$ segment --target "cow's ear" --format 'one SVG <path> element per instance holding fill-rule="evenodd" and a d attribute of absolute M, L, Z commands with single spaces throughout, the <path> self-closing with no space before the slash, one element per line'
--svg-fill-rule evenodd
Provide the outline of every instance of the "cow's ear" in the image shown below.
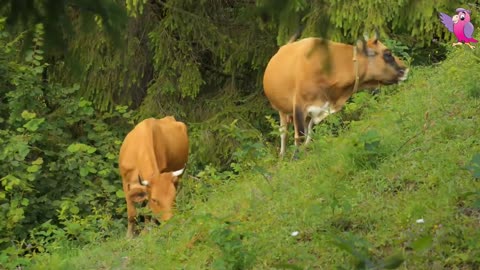
<path fill-rule="evenodd" d="M 356 43 L 357 49 L 359 49 L 365 56 L 372 57 L 376 55 L 375 49 L 374 51 L 373 49 L 368 47 L 367 42 L 364 40 L 359 39 L 358 41 L 357 39 L 357 45 Z"/>
<path fill-rule="evenodd" d="M 359 51 L 365 53 L 363 54 L 367 55 L 367 45 L 365 40 L 363 39 L 358 39 L 356 43 L 356 46 Z"/>
<path fill-rule="evenodd" d="M 363 33 L 363 39 L 366 41 L 370 39 L 367 33 Z"/>

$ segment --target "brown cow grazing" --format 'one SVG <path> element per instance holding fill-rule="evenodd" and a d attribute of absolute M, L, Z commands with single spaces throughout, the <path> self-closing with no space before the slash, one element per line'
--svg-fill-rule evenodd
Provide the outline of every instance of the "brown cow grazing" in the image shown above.
<path fill-rule="evenodd" d="M 312 37 L 295 41 L 301 33 L 297 33 L 286 45 L 279 48 L 278 52 L 271 58 L 265 70 L 263 81 L 264 91 L 273 108 L 279 111 L 281 139 L 280 156 L 284 156 L 286 144 L 289 118 L 293 116 L 293 121 L 295 132 L 295 145 L 299 146 L 301 138 L 306 135 L 305 145 L 309 143 L 313 125 L 319 123 L 328 115 L 339 111 L 358 88 L 366 88 L 397 83 L 406 80 L 409 70 L 403 62 L 393 55 L 391 51 L 380 42 L 376 31 L 374 38 L 367 40 L 359 40 L 355 46 L 335 42 Z M 307 118 L 310 118 L 306 132 L 305 127 Z"/>
<path fill-rule="evenodd" d="M 170 115 L 161 119 L 148 118 L 144 120 L 135 126 L 133 130 L 128 133 L 120 149 L 119 164 L 127 206 L 128 220 L 127 238 L 133 236 L 137 213 L 134 204 L 148 199 L 148 205 L 154 215 L 161 215 L 160 219 L 164 221 L 172 218 L 172 210 L 176 195 L 176 190 L 178 178 L 184 171 L 188 159 L 189 143 L 186 125 Z"/>

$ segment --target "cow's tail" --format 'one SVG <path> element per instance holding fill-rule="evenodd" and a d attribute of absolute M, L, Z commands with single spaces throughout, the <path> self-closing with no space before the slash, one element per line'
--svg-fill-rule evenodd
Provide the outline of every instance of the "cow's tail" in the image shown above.
<path fill-rule="evenodd" d="M 297 40 L 301 35 L 304 29 L 304 26 L 302 25 L 300 25 L 294 35 L 292 35 L 292 36 L 289 40 L 287 44 L 290 43 L 291 43 Z"/>

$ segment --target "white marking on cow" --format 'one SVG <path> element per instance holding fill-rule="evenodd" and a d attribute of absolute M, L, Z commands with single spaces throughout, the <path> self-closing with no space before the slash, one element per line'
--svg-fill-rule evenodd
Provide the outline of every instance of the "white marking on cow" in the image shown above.
<path fill-rule="evenodd" d="M 408 78 L 408 74 L 409 70 L 408 68 L 404 71 L 404 75 L 403 76 L 399 78 L 399 81 L 404 81 Z"/>
<path fill-rule="evenodd" d="M 314 124 L 318 124 L 320 122 L 327 116 L 330 114 L 335 113 L 335 110 L 332 109 L 329 102 L 327 102 L 322 106 L 318 106 L 312 105 L 306 108 L 308 113 L 311 117 L 314 123 Z"/>
<path fill-rule="evenodd" d="M 322 106 L 318 106 L 312 105 L 307 107 L 307 113 L 310 115 L 311 119 L 308 125 L 307 132 L 307 137 L 305 143 L 306 144 L 308 144 L 311 140 L 311 135 L 313 130 L 313 126 L 315 123 L 315 125 L 319 123 L 325 118 L 329 115 L 335 113 L 336 111 L 331 107 L 329 102 L 325 102 Z"/>
<path fill-rule="evenodd" d="M 173 172 L 173 176 L 178 176 L 182 174 L 185 168 L 183 168 L 179 170 Z"/>
<path fill-rule="evenodd" d="M 147 186 L 149 183 L 149 181 L 145 180 L 143 180 L 141 181 L 142 185 Z"/>

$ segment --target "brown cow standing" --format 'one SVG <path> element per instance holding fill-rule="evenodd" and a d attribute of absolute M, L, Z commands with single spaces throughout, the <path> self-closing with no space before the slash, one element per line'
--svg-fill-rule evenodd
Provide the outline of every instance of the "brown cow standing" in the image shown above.
<path fill-rule="evenodd" d="M 128 218 L 127 238 L 133 236 L 137 213 L 134 203 L 141 202 L 148 199 L 148 205 L 155 216 L 161 214 L 160 219 L 164 221 L 172 218 L 172 209 L 176 195 L 176 188 L 178 177 L 182 174 L 188 159 L 189 144 L 186 124 L 178 121 L 172 116 L 168 116 L 161 119 L 148 118 L 144 120 L 135 126 L 133 130 L 128 133 L 120 149 L 119 164 L 127 206 Z"/>
<path fill-rule="evenodd" d="M 270 60 L 265 71 L 263 81 L 264 91 L 273 108 L 279 111 L 281 138 L 280 156 L 284 155 L 285 151 L 289 118 L 293 116 L 293 121 L 295 132 L 295 145 L 299 145 L 301 138 L 306 135 L 306 145 L 310 140 L 313 124 L 317 124 L 330 114 L 338 112 L 357 89 L 397 83 L 407 79 L 408 69 L 403 62 L 393 55 L 378 39 L 378 33 L 370 40 L 359 40 L 355 46 L 310 37 L 295 41 L 301 33 L 297 33 L 286 45 L 282 46 Z M 307 131 L 305 131 L 306 118 L 310 118 Z M 325 68 L 325 63 L 329 63 L 330 69 Z"/>

